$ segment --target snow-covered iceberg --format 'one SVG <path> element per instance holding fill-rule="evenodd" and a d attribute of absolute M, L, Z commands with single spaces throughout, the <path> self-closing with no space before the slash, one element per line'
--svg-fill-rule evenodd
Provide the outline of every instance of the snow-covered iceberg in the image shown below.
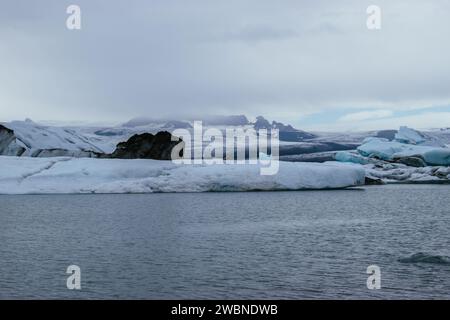
<path fill-rule="evenodd" d="M 0 155 L 10 155 L 40 157 L 70 156 L 75 157 L 88 157 L 95 156 L 96 153 L 102 153 L 105 151 L 96 145 L 100 144 L 101 139 L 97 138 L 92 140 L 73 129 L 69 128 L 40 125 L 30 120 L 24 121 L 15 121 L 1 124 L 0 134 L 3 132 L 4 137 L 0 136 L 0 144 L 6 144 L 2 149 L 0 145 Z"/>
<path fill-rule="evenodd" d="M 368 141 L 357 148 L 358 152 L 365 157 L 375 157 L 380 159 L 389 161 L 392 160 L 405 157 L 419 157 L 425 161 L 429 165 L 435 165 L 450 166 L 450 148 L 444 148 L 407 144 L 393 141 L 389 141 L 373 138 Z"/>
<path fill-rule="evenodd" d="M 260 165 L 241 164 L 243 165 L 177 165 L 169 161 L 143 160 L 96 159 L 84 158 L 47 158 L 7 157 L 1 156 L 0 161 L 0 194 L 36 194 L 59 193 L 141 193 L 164 192 L 197 192 L 220 191 L 283 190 L 321 189 L 350 187 L 364 184 L 365 172 L 363 168 L 344 165 L 336 162 L 324 164 L 280 162 L 278 174 L 271 176 L 260 175 Z"/>
<path fill-rule="evenodd" d="M 439 139 L 427 135 L 406 127 L 401 127 L 393 141 L 381 138 L 371 137 L 366 137 L 356 151 L 340 151 L 335 154 L 335 160 L 357 166 L 363 165 L 366 171 L 366 181 L 373 183 L 388 183 L 392 182 L 411 183 L 450 183 L 450 148 L 444 147 L 437 147 L 432 145 L 442 145 Z"/>
<path fill-rule="evenodd" d="M 405 126 L 401 126 L 395 135 L 394 140 L 397 142 L 409 144 L 426 146 L 441 147 L 446 147 L 449 139 L 445 139 L 445 130 L 440 130 L 443 132 L 421 132 Z"/>
<path fill-rule="evenodd" d="M 424 136 L 419 132 L 413 129 L 409 128 L 405 126 L 401 126 L 398 131 L 395 135 L 395 140 L 398 142 L 409 144 L 414 144 L 416 145 L 424 143 L 426 140 Z"/>

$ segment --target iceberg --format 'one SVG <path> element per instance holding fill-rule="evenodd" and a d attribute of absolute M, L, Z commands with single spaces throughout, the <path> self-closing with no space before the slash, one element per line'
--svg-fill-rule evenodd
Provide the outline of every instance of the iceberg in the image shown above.
<path fill-rule="evenodd" d="M 10 137 L 7 138 L 0 136 L 0 144 L 7 142 L 16 148 L 20 147 L 22 151 L 13 153 L 0 150 L 0 155 L 15 155 L 36 157 L 63 156 L 90 157 L 97 153 L 104 153 L 102 149 L 95 145 L 99 139 L 92 141 L 75 130 L 70 128 L 56 127 L 39 125 L 28 119 L 25 121 L 15 121 L 8 123 L 3 123 L 0 129 L 3 128 L 1 131 L 9 133 Z"/>
<path fill-rule="evenodd" d="M 167 192 L 246 191 L 261 190 L 266 191 L 285 190 L 329 189 L 350 187 L 364 184 L 365 172 L 364 167 L 344 165 L 334 162 L 324 164 L 314 163 L 306 163 L 280 162 L 279 171 L 276 175 L 270 176 L 260 175 L 260 164 L 177 165 L 170 161 L 148 160 L 141 159 L 133 160 L 111 159 L 76 158 L 61 157 L 57 158 L 39 158 L 0 156 L 0 194 L 45 194 L 90 193 L 142 193 Z"/>
<path fill-rule="evenodd" d="M 382 160 L 391 161 L 395 159 L 407 157 L 421 157 L 428 165 L 445 166 L 450 166 L 450 149 L 437 147 L 412 145 L 393 141 L 386 141 L 374 138 L 373 138 L 368 141 L 357 148 L 358 152 L 365 157 L 375 157 Z"/>
<path fill-rule="evenodd" d="M 395 135 L 395 140 L 398 142 L 409 144 L 413 144 L 417 145 L 422 143 L 426 141 L 426 139 L 417 131 L 413 129 L 409 128 L 405 126 L 401 126 L 398 131 Z"/>
<path fill-rule="evenodd" d="M 398 142 L 403 143 L 417 145 L 439 147 L 447 147 L 448 141 L 448 136 L 445 131 L 446 130 L 436 131 L 422 132 L 409 128 L 405 126 L 401 126 L 397 133 L 395 135 L 394 140 Z"/>
<path fill-rule="evenodd" d="M 368 164 L 369 162 L 368 158 L 366 158 L 358 154 L 346 151 L 337 151 L 335 155 L 335 160 L 341 162 L 348 162 L 360 164 Z"/>
<path fill-rule="evenodd" d="M 434 148 L 424 152 L 422 156 L 426 163 L 430 164 L 431 165 L 436 165 L 449 166 L 450 164 L 450 149 L 446 148 Z"/>
<path fill-rule="evenodd" d="M 422 141 L 414 130 L 405 127 L 401 127 L 395 141 L 389 141 L 383 138 L 369 137 L 363 140 L 363 144 L 357 148 L 357 154 L 353 151 L 340 151 L 335 154 L 335 160 L 355 166 L 361 166 L 365 168 L 367 181 L 381 181 L 385 183 L 450 183 L 450 149 L 443 147 L 437 147 L 426 145 L 416 145 Z M 399 142 L 402 141 L 414 142 L 414 144 L 410 144 Z M 425 143 L 430 143 L 428 139 Z"/>

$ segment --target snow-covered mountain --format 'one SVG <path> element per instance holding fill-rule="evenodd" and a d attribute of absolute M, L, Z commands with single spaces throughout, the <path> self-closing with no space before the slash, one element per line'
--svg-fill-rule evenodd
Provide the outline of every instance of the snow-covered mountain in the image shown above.
<path fill-rule="evenodd" d="M 109 127 L 67 126 L 44 125 L 36 123 L 28 119 L 24 121 L 15 121 L 3 124 L 0 128 L 0 155 L 42 157 L 62 156 L 83 157 L 95 157 L 99 154 L 112 153 L 115 149 L 117 144 L 127 140 L 132 136 L 136 134 L 150 133 L 155 134 L 160 131 L 167 131 L 171 132 L 176 129 L 193 130 L 192 121 L 184 120 L 156 120 L 144 118 L 135 118 L 121 125 Z M 244 115 L 235 116 L 205 117 L 203 124 L 205 130 L 212 127 L 222 130 L 226 128 L 240 128 L 245 129 L 258 128 L 257 123 L 250 123 Z M 288 141 L 301 141 L 315 136 L 274 121 L 268 128 L 278 128 L 282 139 L 284 135 L 290 135 Z"/>
<path fill-rule="evenodd" d="M 0 155 L 15 156 L 48 157 L 60 156 L 81 157 L 96 157 L 100 154 L 113 153 L 118 143 L 126 141 L 135 134 L 150 133 L 155 134 L 160 131 L 171 131 L 180 128 L 192 131 L 192 121 L 184 120 L 154 120 L 135 118 L 121 125 L 110 127 L 68 126 L 44 125 L 36 123 L 30 120 L 9 122 L 0 124 Z M 276 121 L 270 122 L 262 117 L 258 117 L 255 122 L 251 122 L 244 116 L 231 116 L 210 118 L 209 122 L 204 123 L 204 130 L 213 127 L 222 130 L 226 128 L 257 129 L 266 129 L 275 128 L 280 130 L 280 152 L 281 160 L 320 162 L 331 160 L 337 151 L 348 150 L 355 150 L 368 137 L 375 137 L 404 142 L 427 146 L 446 147 L 450 146 L 450 129 L 445 129 L 422 132 L 403 127 L 399 130 L 386 130 L 363 132 L 332 133 L 326 132 L 306 132 Z"/>

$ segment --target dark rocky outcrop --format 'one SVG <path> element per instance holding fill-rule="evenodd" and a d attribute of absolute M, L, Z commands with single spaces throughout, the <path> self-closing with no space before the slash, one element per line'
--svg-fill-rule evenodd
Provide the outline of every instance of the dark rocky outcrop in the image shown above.
<path fill-rule="evenodd" d="M 382 179 L 371 177 L 366 176 L 365 179 L 365 185 L 380 185 L 385 184 Z"/>
<path fill-rule="evenodd" d="M 181 139 L 172 142 L 172 135 L 165 130 L 154 135 L 149 133 L 137 134 L 133 136 L 125 142 L 118 143 L 116 150 L 105 158 L 131 159 L 144 159 L 167 160 L 171 160 L 172 149 L 180 143 L 184 144 Z M 180 148 L 179 156 L 182 157 L 183 150 Z"/>
<path fill-rule="evenodd" d="M 254 124 L 254 129 L 256 130 L 265 129 L 270 130 L 272 127 L 269 121 L 264 118 L 265 117 L 259 116 L 257 118 L 256 116 L 256 121 Z"/>

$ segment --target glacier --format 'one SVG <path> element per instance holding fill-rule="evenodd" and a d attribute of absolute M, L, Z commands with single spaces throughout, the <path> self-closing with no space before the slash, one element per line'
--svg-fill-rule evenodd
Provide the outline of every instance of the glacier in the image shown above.
<path fill-rule="evenodd" d="M 365 168 L 348 166 L 338 162 L 332 162 L 323 164 L 315 163 L 306 163 L 280 162 L 280 168 L 278 174 L 271 176 L 260 175 L 260 164 L 177 165 L 170 161 L 148 160 L 139 159 L 132 160 L 78 158 L 63 157 L 43 158 L 0 156 L 0 194 L 57 194 L 80 193 L 143 193 L 168 192 L 246 191 L 303 190 L 345 188 L 364 184 L 365 176 Z"/>

